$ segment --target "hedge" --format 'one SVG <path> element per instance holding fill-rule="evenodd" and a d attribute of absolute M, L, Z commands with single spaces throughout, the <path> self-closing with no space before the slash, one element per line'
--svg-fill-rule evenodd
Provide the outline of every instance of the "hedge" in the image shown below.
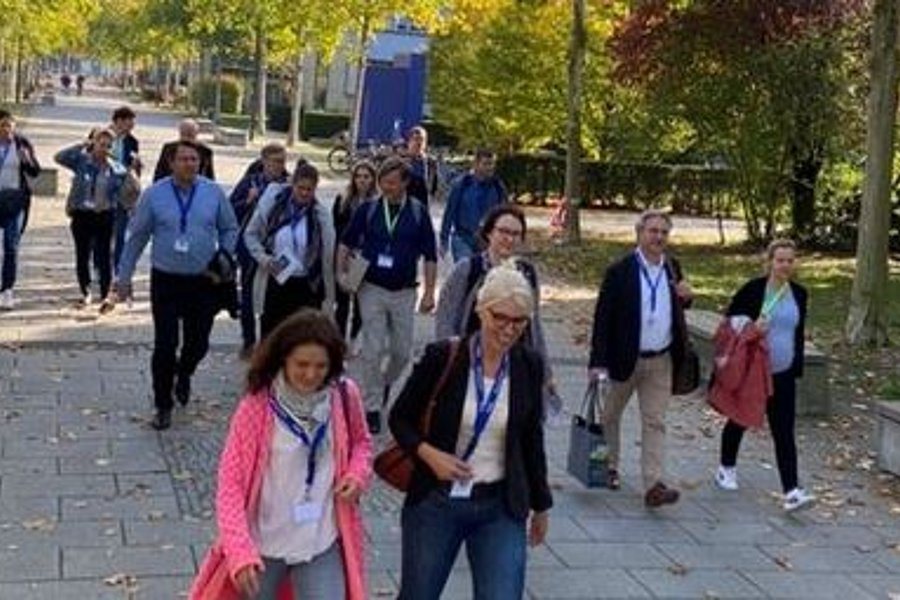
<path fill-rule="evenodd" d="M 220 113 L 239 113 L 242 105 L 243 83 L 238 79 L 228 76 L 222 76 Z M 195 83 L 190 90 L 190 97 L 192 104 L 202 112 L 212 111 L 215 107 L 216 83 L 215 78 L 207 78 Z"/>

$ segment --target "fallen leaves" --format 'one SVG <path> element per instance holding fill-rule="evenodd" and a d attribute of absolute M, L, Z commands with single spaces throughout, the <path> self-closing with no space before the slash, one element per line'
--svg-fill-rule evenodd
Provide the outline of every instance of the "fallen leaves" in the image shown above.
<path fill-rule="evenodd" d="M 129 574 L 120 572 L 107 577 L 103 581 L 105 585 L 112 587 L 121 587 L 126 594 L 131 595 L 136 593 L 139 589 L 138 580 L 136 576 Z"/>
<path fill-rule="evenodd" d="M 788 558 L 783 556 L 779 556 L 772 559 L 778 567 L 785 571 L 793 571 L 794 567 Z"/>

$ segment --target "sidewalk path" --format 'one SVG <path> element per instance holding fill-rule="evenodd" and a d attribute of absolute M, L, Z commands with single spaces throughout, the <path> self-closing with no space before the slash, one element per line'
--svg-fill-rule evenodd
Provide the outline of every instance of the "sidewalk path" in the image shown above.
<path fill-rule="evenodd" d="M 217 320 L 212 351 L 195 378 L 196 398 L 187 409 L 176 412 L 174 429 L 161 435 L 149 429 L 149 348 L 152 337 L 146 299 L 146 264 L 134 308 L 103 317 L 70 307 L 76 297 L 71 244 L 61 198 L 37 200 L 31 227 L 23 240 L 19 309 L 0 318 L 0 598 L 34 599 L 181 598 L 213 534 L 213 485 L 221 439 L 239 389 L 243 366 L 236 358 L 238 328 L 226 319 Z M 550 428 L 548 442 L 555 501 L 548 544 L 529 552 L 527 595 L 533 599 L 708 598 L 888 599 L 900 593 L 900 525 L 897 514 L 878 497 L 878 476 L 858 470 L 835 470 L 829 466 L 830 448 L 823 431 L 840 428 L 840 423 L 803 422 L 800 433 L 801 472 L 824 500 L 815 511 L 785 517 L 776 501 L 777 477 L 767 436 L 749 435 L 741 459 L 741 491 L 727 495 L 708 482 L 717 458 L 719 423 L 695 400 L 673 401 L 669 441 L 670 480 L 684 490 L 683 501 L 669 509 L 648 513 L 639 496 L 635 407 L 629 407 L 625 424 L 624 488 L 618 492 L 585 490 L 564 472 L 568 427 Z M 53 152 L 103 121 L 119 100 L 100 96 L 61 99 L 59 107 L 37 107 L 22 128 L 36 143 L 40 160 L 50 166 Z M 372 598 L 395 596 L 400 559 L 399 497 L 377 483 L 366 499 Z M 563 326 L 564 301 L 546 306 L 550 349 L 569 412 L 579 403 L 584 386 L 584 349 Z M 155 160 L 155 148 L 174 133 L 175 117 L 140 107 L 137 134 L 146 146 L 145 159 Z M 232 182 L 253 152 L 217 149 L 216 165 L 226 182 Z M 471 598 L 467 568 L 460 559 L 443 597 Z M 432 319 L 419 317 L 416 324 L 417 347 L 430 338 Z"/>

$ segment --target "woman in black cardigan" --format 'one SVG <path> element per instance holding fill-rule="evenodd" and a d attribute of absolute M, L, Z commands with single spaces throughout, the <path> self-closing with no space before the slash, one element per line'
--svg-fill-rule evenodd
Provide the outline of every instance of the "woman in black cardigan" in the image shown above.
<path fill-rule="evenodd" d="M 433 343 L 427 347 L 390 413 L 390 427 L 398 444 L 418 458 L 401 516 L 402 542 L 401 600 L 430 600 L 439 598 L 463 541 L 467 549 L 476 600 L 507 600 L 523 597 L 527 541 L 536 546 L 545 539 L 552 500 L 547 479 L 542 420 L 543 365 L 539 354 L 518 342 L 534 310 L 533 293 L 527 280 L 512 266 L 500 266 L 490 270 L 478 294 L 477 307 L 482 327 L 470 338 Z M 432 391 L 446 368 L 450 368 L 432 415 L 430 428 L 423 436 L 419 425 Z"/>
<path fill-rule="evenodd" d="M 749 317 L 767 338 L 774 393 L 768 402 L 766 412 L 775 447 L 776 459 L 784 494 L 784 510 L 791 511 L 810 506 L 816 499 L 798 485 L 797 456 L 794 428 L 795 418 L 796 379 L 802 375 L 804 359 L 805 325 L 807 310 L 807 290 L 792 280 L 795 268 L 796 246 L 791 240 L 775 240 L 769 246 L 767 252 L 768 275 L 750 280 L 736 293 L 727 311 L 729 317 L 741 315 Z M 723 430 L 721 444 L 721 461 L 715 477 L 716 484 L 724 490 L 737 490 L 736 460 L 744 431 L 743 427 L 729 419 Z"/>

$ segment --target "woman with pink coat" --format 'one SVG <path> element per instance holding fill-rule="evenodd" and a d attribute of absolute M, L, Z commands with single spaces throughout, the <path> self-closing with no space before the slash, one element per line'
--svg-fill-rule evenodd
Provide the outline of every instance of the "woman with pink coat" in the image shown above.
<path fill-rule="evenodd" d="M 282 323 L 266 338 L 253 355 L 247 379 L 247 391 L 235 411 L 220 460 L 216 504 L 219 537 L 205 558 L 189 595 L 194 600 L 312 600 L 365 599 L 364 535 L 358 499 L 370 480 L 372 447 L 359 390 L 353 381 L 341 377 L 346 347 L 342 337 L 329 317 L 318 311 L 303 309 Z"/>

